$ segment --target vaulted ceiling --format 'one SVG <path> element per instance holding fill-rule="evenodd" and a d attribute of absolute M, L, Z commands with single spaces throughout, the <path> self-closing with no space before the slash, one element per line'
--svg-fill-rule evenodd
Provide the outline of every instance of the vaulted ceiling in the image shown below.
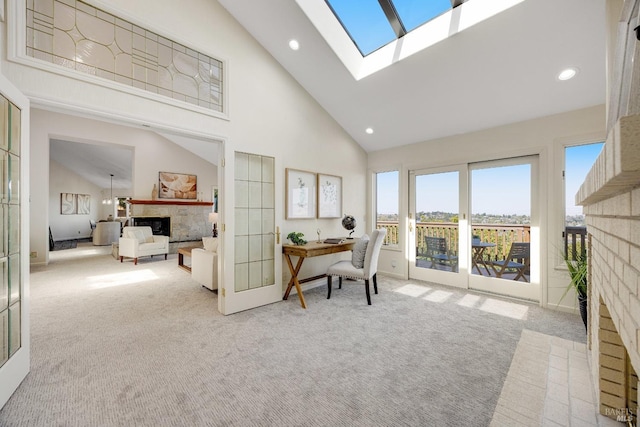
<path fill-rule="evenodd" d="M 324 0 L 218 0 L 328 112 L 367 152 L 469 132 L 605 103 L 605 2 L 601 0 L 524 0 L 510 8 L 373 74 L 356 80 L 297 3 L 318 2 L 324 4 Z M 567 81 L 559 81 L 556 76 L 566 67 L 578 68 L 577 77 Z M 294 51 L 287 45 L 291 39 L 299 40 L 300 50 Z M 369 126 L 375 131 L 370 135 L 364 132 Z M 484 0 L 469 0 L 463 6 Z"/>

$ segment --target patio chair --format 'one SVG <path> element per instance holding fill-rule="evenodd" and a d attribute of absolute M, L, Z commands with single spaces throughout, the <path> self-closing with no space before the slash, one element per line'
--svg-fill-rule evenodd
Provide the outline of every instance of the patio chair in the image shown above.
<path fill-rule="evenodd" d="M 453 272 L 457 272 L 458 257 L 452 254 L 447 248 L 446 238 L 430 237 L 425 237 L 426 247 L 425 256 L 427 260 L 431 260 L 431 268 L 435 269 L 437 264 L 440 265 L 446 265 L 450 267 Z"/>
<path fill-rule="evenodd" d="M 517 273 L 513 280 L 518 280 L 522 277 L 526 283 L 528 280 L 525 274 L 529 270 L 530 260 L 530 243 L 526 242 L 512 242 L 509 252 L 505 260 L 488 261 L 496 275 L 500 279 L 505 272 L 513 272 Z"/>

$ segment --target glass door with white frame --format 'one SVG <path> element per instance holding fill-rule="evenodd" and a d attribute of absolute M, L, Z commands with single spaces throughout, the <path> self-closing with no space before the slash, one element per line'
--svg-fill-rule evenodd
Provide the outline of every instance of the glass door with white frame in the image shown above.
<path fill-rule="evenodd" d="M 539 239 L 535 185 L 537 172 L 537 156 L 524 157 L 472 164 L 470 168 L 470 201 L 471 221 L 470 234 L 466 240 L 470 241 L 471 265 L 469 273 L 469 287 L 478 290 L 537 301 L 540 297 L 539 276 Z"/>
<path fill-rule="evenodd" d="M 466 208 L 462 194 L 465 190 L 459 183 L 466 181 L 466 171 L 464 167 L 450 167 L 446 168 L 412 171 L 410 175 L 409 242 L 409 275 L 413 278 L 466 288 L 467 253 L 465 246 L 461 244 L 461 231 L 466 229 Z"/>
<path fill-rule="evenodd" d="M 220 307 L 223 314 L 229 314 L 282 300 L 282 274 L 280 258 L 281 248 L 279 230 L 276 224 L 276 218 L 281 217 L 282 192 L 276 181 L 277 160 L 273 157 L 249 153 L 235 152 L 233 165 L 234 205 L 233 213 L 234 223 L 232 237 L 234 241 L 233 270 L 233 282 L 225 286 Z"/>

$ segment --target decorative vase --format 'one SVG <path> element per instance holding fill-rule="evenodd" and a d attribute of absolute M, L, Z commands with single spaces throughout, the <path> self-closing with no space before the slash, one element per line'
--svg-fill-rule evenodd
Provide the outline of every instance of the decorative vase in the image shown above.
<path fill-rule="evenodd" d="M 157 196 L 157 187 L 155 183 L 152 190 L 151 198 L 152 200 L 156 200 Z"/>
<path fill-rule="evenodd" d="M 580 312 L 583 322 L 585 326 L 585 330 L 587 331 L 587 327 L 588 319 L 587 315 L 588 313 L 588 301 L 586 296 L 582 296 L 578 295 L 579 306 Z"/>

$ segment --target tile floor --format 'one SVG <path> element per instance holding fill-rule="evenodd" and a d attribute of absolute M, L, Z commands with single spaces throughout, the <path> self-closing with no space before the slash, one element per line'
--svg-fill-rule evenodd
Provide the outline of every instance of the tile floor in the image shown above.
<path fill-rule="evenodd" d="M 514 427 L 519 426 L 614 426 L 619 427 L 624 425 L 597 413 L 594 393 L 587 358 L 587 345 L 524 329 L 517 347 L 494 414 L 491 426 L 495 427 L 504 426 Z"/>

